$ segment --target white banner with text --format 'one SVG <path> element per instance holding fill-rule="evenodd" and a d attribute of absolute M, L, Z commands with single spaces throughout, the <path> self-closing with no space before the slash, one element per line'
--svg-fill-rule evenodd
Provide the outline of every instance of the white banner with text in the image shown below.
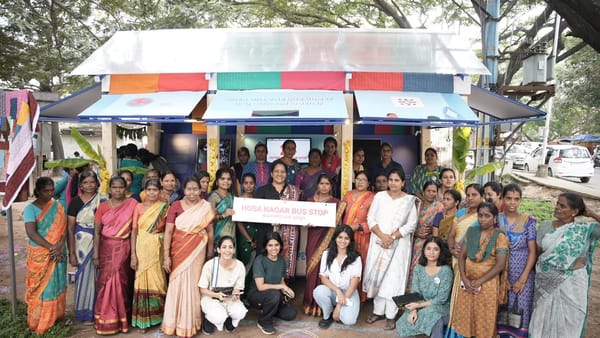
<path fill-rule="evenodd" d="M 233 207 L 235 213 L 232 217 L 233 221 L 263 223 L 298 225 L 304 226 L 311 225 L 325 227 L 335 227 L 336 207 L 336 203 L 326 203 L 295 201 L 273 200 L 263 199 L 234 197 Z"/>

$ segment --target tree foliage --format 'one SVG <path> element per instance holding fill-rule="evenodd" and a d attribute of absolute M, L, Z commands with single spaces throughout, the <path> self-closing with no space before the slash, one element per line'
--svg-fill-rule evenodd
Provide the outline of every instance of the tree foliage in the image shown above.
<path fill-rule="evenodd" d="M 595 50 L 588 46 L 566 60 L 564 65 L 557 72 L 557 92 L 551 124 L 551 129 L 553 138 L 586 133 L 600 135 L 600 56 Z"/>

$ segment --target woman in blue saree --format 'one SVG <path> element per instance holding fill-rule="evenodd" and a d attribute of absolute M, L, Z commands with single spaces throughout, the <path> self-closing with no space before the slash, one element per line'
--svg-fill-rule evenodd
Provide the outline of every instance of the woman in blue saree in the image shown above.
<path fill-rule="evenodd" d="M 217 243 L 222 236 L 229 236 L 235 239 L 236 231 L 236 222 L 233 221 L 231 216 L 234 214 L 233 207 L 233 203 L 232 184 L 234 175 L 231 169 L 227 168 L 222 168 L 217 171 L 212 191 L 206 200 L 215 208 L 217 213 L 215 217 L 214 230 L 214 239 Z"/>
<path fill-rule="evenodd" d="M 94 217 L 96 210 L 101 202 L 105 200 L 98 193 L 99 181 L 96 175 L 93 171 L 86 170 L 79 175 L 79 184 L 81 191 L 80 195 L 74 198 L 69 205 L 67 214 L 69 253 L 69 262 L 72 266 L 77 267 L 76 275 L 75 294 L 74 307 L 75 305 L 75 318 L 79 321 L 91 324 L 94 319 L 95 291 L 95 283 L 97 276 L 97 270 L 92 261 L 94 250 L 93 246 L 94 232 Z"/>

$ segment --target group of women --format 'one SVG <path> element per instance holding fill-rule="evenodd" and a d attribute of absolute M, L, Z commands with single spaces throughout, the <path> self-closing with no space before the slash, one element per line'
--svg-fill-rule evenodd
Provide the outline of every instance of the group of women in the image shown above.
<path fill-rule="evenodd" d="M 335 320 L 350 326 L 357 321 L 361 303 L 373 297 L 373 311 L 366 323 L 385 320 L 384 330 L 397 330 L 401 336 L 424 334 L 436 337 L 492 337 L 497 333 L 541 337 L 558 337 L 583 330 L 587 305 L 587 291 L 593 249 L 600 233 L 596 223 L 574 219 L 582 214 L 600 222 L 600 216 L 585 207 L 580 197 L 572 193 L 560 194 L 555 211 L 556 220 L 537 224 L 534 218 L 519 212 L 522 191 L 516 184 L 509 184 L 502 190 L 502 214 L 494 203 L 485 202 L 483 188 L 474 183 L 465 189 L 465 208 L 459 208 L 464 197 L 454 189 L 454 171 L 427 164 L 421 171 L 428 179 L 408 195 L 404 170 L 387 162 L 386 188 L 376 193 L 369 190 L 371 176 L 359 169 L 353 175 L 353 188 L 339 200 L 335 196 L 335 158 L 314 152 L 309 170 L 294 168 L 294 184 L 288 180 L 290 169 L 283 159 L 269 164 L 268 183 L 257 187 L 255 174 L 242 171 L 240 197 L 337 203 L 337 228 L 309 225 L 306 252 L 306 284 L 302 309 L 307 315 L 323 316 L 318 326 L 326 330 Z M 295 225 L 232 222 L 234 183 L 239 180 L 233 169 L 218 169 L 211 192 L 205 192 L 198 177 L 188 177 L 182 184 L 182 195 L 178 195 L 175 176 L 170 172 L 159 178 L 147 177 L 139 201 L 131 197 L 125 177 L 117 176 L 110 180 L 110 198 L 99 196 L 97 175 L 87 170 L 79 174 L 79 195 L 71 200 L 66 210 L 52 199 L 55 184 L 45 176 L 36 181 L 36 200 L 25 209 L 24 215 L 29 241 L 27 282 L 28 326 L 40 334 L 46 331 L 65 313 L 66 261 L 76 267 L 75 313 L 77 320 L 93 323 L 98 334 L 126 333 L 131 325 L 143 330 L 160 323 L 163 333 L 187 338 L 200 332 L 233 331 L 246 314 L 248 305 L 260 309 L 257 326 L 264 334 L 275 334 L 274 317 L 292 321 L 298 312 L 292 303 L 300 229 Z M 495 324 L 499 305 L 522 309 L 522 320 L 518 328 Z M 396 321 L 398 307 L 393 298 L 409 292 L 419 294 L 422 299 L 405 305 L 403 315 Z M 293 141 L 284 145 L 284 153 L 295 154 Z M 327 170 L 316 164 L 325 161 Z"/>

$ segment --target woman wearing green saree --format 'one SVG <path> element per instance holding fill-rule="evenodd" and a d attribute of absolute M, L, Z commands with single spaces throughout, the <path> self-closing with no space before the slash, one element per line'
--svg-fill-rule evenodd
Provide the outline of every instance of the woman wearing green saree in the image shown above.
<path fill-rule="evenodd" d="M 554 212 L 555 220 L 540 223 L 537 230 L 537 246 L 539 255 L 536 267 L 534 306 L 529 328 L 529 336 L 533 338 L 583 337 L 587 317 L 588 299 L 593 253 L 600 235 L 600 215 L 586 207 L 581 197 L 571 192 L 559 195 Z M 574 218 L 581 215 L 593 218 L 596 222 L 585 222 Z"/>
<path fill-rule="evenodd" d="M 233 206 L 232 182 L 234 175 L 230 168 L 222 168 L 217 171 L 212 191 L 206 200 L 215 208 L 217 213 L 215 218 L 214 229 L 214 239 L 217 243 L 222 236 L 230 236 L 235 238 L 236 230 L 236 224 L 231 217 L 234 213 Z"/>

